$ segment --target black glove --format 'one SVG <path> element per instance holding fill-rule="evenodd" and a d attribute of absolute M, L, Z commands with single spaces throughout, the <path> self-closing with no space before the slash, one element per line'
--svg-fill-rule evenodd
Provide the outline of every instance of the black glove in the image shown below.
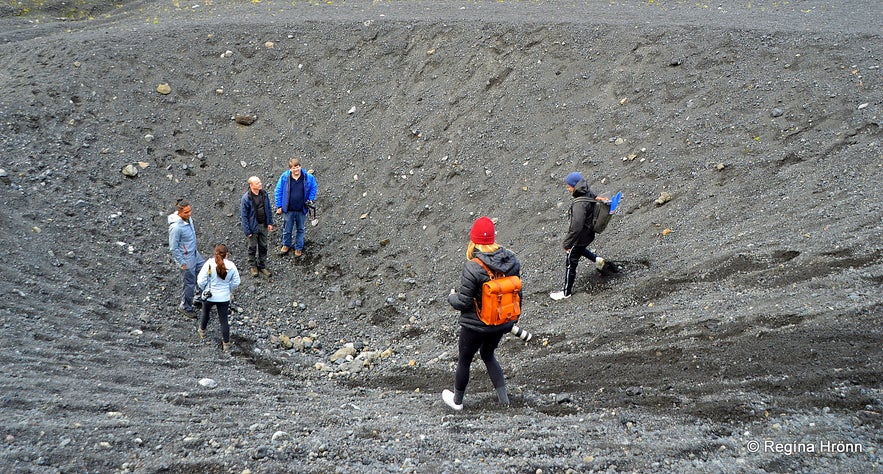
<path fill-rule="evenodd" d="M 313 200 L 306 200 L 305 205 L 307 207 L 308 211 L 308 216 L 311 218 L 315 218 L 316 214 L 316 209 Z"/>

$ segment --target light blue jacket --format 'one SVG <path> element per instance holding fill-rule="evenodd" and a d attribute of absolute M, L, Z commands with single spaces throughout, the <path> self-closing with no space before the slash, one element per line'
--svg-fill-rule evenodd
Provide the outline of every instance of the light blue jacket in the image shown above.
<path fill-rule="evenodd" d="M 241 282 L 239 273 L 235 265 L 232 261 L 225 259 L 224 264 L 227 270 L 226 278 L 221 279 L 217 272 L 216 263 L 213 259 L 206 261 L 199 273 L 197 279 L 197 285 L 204 290 L 210 290 L 213 295 L 206 300 L 213 302 L 227 302 L 231 300 L 231 293 Z"/>
<path fill-rule="evenodd" d="M 179 266 L 187 264 L 188 268 L 192 268 L 202 262 L 203 260 L 197 249 L 197 243 L 195 230 L 192 217 L 189 221 L 184 221 L 177 213 L 173 213 L 168 216 L 168 229 L 169 249 L 174 259 Z"/>
<path fill-rule="evenodd" d="M 291 170 L 289 169 L 281 174 L 277 182 L 274 194 L 276 208 L 281 208 L 283 212 L 299 211 L 307 214 L 308 210 L 305 205 L 302 209 L 287 209 L 290 192 L 290 180 Z M 311 201 L 315 200 L 317 192 L 317 183 L 315 177 L 306 171 L 302 171 L 303 176 L 305 177 L 304 190 L 305 199 Z"/>

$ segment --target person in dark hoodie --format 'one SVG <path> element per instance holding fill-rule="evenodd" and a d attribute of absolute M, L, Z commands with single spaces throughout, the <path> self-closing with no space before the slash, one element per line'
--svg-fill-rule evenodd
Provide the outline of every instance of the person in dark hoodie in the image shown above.
<path fill-rule="evenodd" d="M 454 391 L 445 389 L 442 393 L 443 401 L 454 410 L 463 410 L 463 400 L 470 375 L 470 367 L 475 353 L 479 352 L 494 386 L 500 403 L 508 406 L 509 400 L 502 368 L 494 354 L 503 336 L 512 330 L 515 321 L 495 326 L 489 326 L 482 322 L 476 313 L 476 302 L 481 300 L 482 284 L 490 279 L 489 273 L 478 263 L 471 260 L 477 257 L 494 272 L 499 272 L 507 276 L 515 275 L 520 277 L 521 265 L 515 254 L 495 242 L 495 225 L 488 217 L 480 217 L 473 225 L 470 232 L 470 240 L 466 252 L 466 260 L 462 271 L 459 290 L 452 290 L 447 300 L 453 308 L 460 311 L 459 322 L 460 327 L 458 349 L 458 360 L 454 382 Z"/>
<path fill-rule="evenodd" d="M 593 229 L 594 222 L 595 200 L 606 199 L 592 193 L 587 183 L 579 172 L 572 172 L 565 178 L 565 185 L 573 197 L 570 209 L 570 226 L 563 242 L 563 248 L 567 255 L 566 260 L 566 269 L 563 289 L 549 294 L 553 300 L 562 300 L 571 296 L 577 269 L 580 258 L 585 257 L 593 261 L 599 271 L 606 271 L 605 265 L 610 266 L 609 270 L 613 271 L 613 265 L 609 263 L 589 250 L 588 245 L 595 239 L 595 233 Z"/>

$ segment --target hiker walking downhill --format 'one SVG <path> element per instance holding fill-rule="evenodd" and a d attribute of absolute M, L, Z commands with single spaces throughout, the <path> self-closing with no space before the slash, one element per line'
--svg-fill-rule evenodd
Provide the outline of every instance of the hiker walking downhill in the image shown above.
<path fill-rule="evenodd" d="M 197 274 L 204 262 L 197 249 L 197 240 L 192 218 L 192 207 L 188 201 L 179 198 L 176 204 L 176 212 L 169 215 L 167 219 L 169 225 L 168 229 L 169 249 L 175 261 L 179 267 L 183 286 L 181 297 L 177 309 L 186 315 L 196 317 L 193 305 Z"/>
<path fill-rule="evenodd" d="M 228 259 L 228 248 L 223 244 L 219 244 L 215 247 L 213 259 L 206 262 L 203 266 L 198 276 L 198 280 L 200 287 L 204 288 L 204 301 L 197 331 L 201 340 L 206 337 L 206 330 L 212 307 L 216 307 L 222 335 L 222 349 L 228 352 L 230 345 L 230 331 L 229 320 L 230 304 L 232 300 L 232 290 L 239 286 L 241 279 L 238 271 L 234 263 Z"/>
<path fill-rule="evenodd" d="M 503 371 L 494 353 L 504 335 L 512 330 L 515 320 L 496 326 L 490 326 L 481 321 L 476 312 L 476 302 L 481 300 L 483 283 L 491 279 L 486 268 L 472 259 L 477 257 L 491 272 L 499 272 L 506 276 L 520 276 L 520 263 L 514 253 L 495 242 L 495 225 L 488 217 L 481 217 L 475 221 L 470 232 L 470 240 L 466 252 L 467 261 L 463 265 L 459 290 L 452 290 L 447 300 L 453 308 L 460 311 L 459 324 L 458 360 L 454 381 L 454 391 L 445 389 L 442 393 L 443 401 L 454 410 L 461 410 L 466 389 L 470 376 L 470 367 L 475 353 L 479 352 L 482 360 L 486 366 L 500 403 L 508 406 L 509 400 Z"/>
<path fill-rule="evenodd" d="M 595 239 L 594 222 L 595 199 L 603 200 L 607 199 L 596 195 L 591 190 L 579 172 L 572 172 L 565 178 L 565 185 L 573 197 L 570 209 L 570 225 L 562 246 L 566 254 L 566 267 L 564 284 L 562 290 L 550 293 L 550 297 L 554 300 L 569 298 L 572 294 L 577 268 L 580 258 L 585 257 L 593 261 L 599 271 L 605 269 L 605 265 L 609 265 L 613 270 L 613 264 L 609 263 L 589 250 L 588 245 Z"/>
<path fill-rule="evenodd" d="M 281 174 L 276 185 L 274 195 L 277 214 L 283 215 L 282 247 L 279 254 L 286 255 L 292 247 L 292 229 L 295 229 L 294 248 L 294 255 L 299 256 L 303 255 L 305 231 L 305 223 L 309 208 L 313 207 L 313 202 L 316 198 L 317 186 L 315 176 L 303 170 L 299 158 L 291 158 L 289 162 L 289 169 Z"/>
<path fill-rule="evenodd" d="M 261 180 L 257 176 L 253 176 L 248 179 L 249 188 L 242 197 L 240 204 L 240 215 L 241 227 L 248 241 L 248 255 L 251 275 L 255 277 L 260 273 L 268 277 L 272 274 L 266 267 L 266 258 L 268 251 L 268 233 L 273 230 L 273 213 L 268 194 L 263 188 Z"/>

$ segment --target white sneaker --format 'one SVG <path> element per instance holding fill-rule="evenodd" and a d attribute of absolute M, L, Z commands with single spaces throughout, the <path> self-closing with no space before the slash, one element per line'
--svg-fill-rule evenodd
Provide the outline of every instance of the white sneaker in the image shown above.
<path fill-rule="evenodd" d="M 597 255 L 595 262 L 597 269 L 600 270 L 604 267 L 605 263 L 605 261 L 602 257 L 598 256 Z"/>
<path fill-rule="evenodd" d="M 560 300 L 565 299 L 570 297 L 572 295 L 565 295 L 564 291 L 556 291 L 558 292 L 554 292 L 550 293 L 550 297 L 554 300 Z"/>
<path fill-rule="evenodd" d="M 454 401 L 455 394 L 451 391 L 446 389 L 442 393 L 442 397 L 444 402 L 450 407 L 455 410 L 458 411 L 462 410 L 463 406 L 462 404 L 456 404 Z"/>

